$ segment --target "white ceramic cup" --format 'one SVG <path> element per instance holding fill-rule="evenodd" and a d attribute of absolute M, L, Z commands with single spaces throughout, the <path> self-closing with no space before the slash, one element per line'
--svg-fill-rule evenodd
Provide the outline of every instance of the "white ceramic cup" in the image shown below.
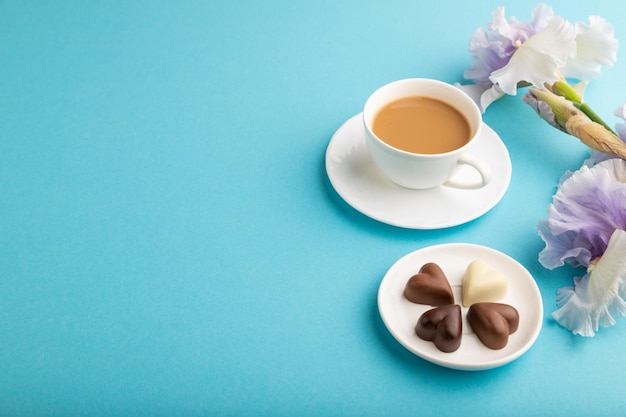
<path fill-rule="evenodd" d="M 476 103 L 465 93 L 453 85 L 438 80 L 419 78 L 400 80 L 384 85 L 373 93 L 364 104 L 363 117 L 367 146 L 375 163 L 389 179 L 401 186 L 413 189 L 426 189 L 443 186 L 467 189 L 477 189 L 486 185 L 491 180 L 491 170 L 486 163 L 470 155 L 468 151 L 481 133 L 482 123 L 482 115 Z M 421 154 L 408 152 L 391 146 L 376 136 L 372 129 L 374 119 L 380 110 L 387 104 L 398 99 L 410 96 L 423 96 L 437 99 L 452 106 L 465 116 L 470 126 L 471 133 L 470 140 L 461 147 L 449 152 L 437 154 Z M 455 168 L 461 165 L 470 165 L 480 174 L 480 181 L 459 179 L 454 174 Z"/>

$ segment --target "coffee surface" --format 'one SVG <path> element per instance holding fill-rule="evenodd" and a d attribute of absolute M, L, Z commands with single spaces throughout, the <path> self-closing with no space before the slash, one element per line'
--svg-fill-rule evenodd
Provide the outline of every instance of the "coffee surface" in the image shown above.
<path fill-rule="evenodd" d="M 469 123 L 463 114 L 450 105 L 440 100 L 434 98 L 418 96 L 410 96 L 393 101 L 382 108 L 374 118 L 372 129 L 375 135 L 391 146 L 411 153 L 428 154 L 434 154 L 450 152 L 463 146 L 470 140 L 470 128 Z"/>

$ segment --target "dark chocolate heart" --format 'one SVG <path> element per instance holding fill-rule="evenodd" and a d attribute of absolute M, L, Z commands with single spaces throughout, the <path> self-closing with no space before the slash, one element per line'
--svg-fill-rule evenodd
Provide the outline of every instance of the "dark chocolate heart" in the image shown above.
<path fill-rule="evenodd" d="M 420 317 L 416 325 L 415 330 L 417 336 L 424 340 L 432 341 L 439 350 L 447 353 L 456 351 L 461 344 L 462 328 L 461 306 L 454 304 L 448 305 L 436 307 L 423 313 Z"/>
<path fill-rule="evenodd" d="M 418 273 L 410 278 L 407 283 L 404 290 L 404 296 L 410 301 L 415 303 L 436 306 L 442 306 L 454 303 L 454 296 L 450 285 L 447 278 L 441 268 L 436 263 L 427 263 L 421 267 Z"/>
<path fill-rule="evenodd" d="M 515 308 L 507 304 L 487 302 L 476 303 L 471 305 L 467 314 L 467 319 L 470 326 L 484 345 L 491 349 L 501 349 L 507 346 L 509 335 L 516 331 L 519 325 L 519 313 Z"/>

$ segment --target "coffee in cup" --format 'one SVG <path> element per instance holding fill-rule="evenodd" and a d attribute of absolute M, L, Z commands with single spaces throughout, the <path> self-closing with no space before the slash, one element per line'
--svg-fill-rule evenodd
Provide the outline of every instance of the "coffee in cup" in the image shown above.
<path fill-rule="evenodd" d="M 482 124 L 481 112 L 475 102 L 461 90 L 449 84 L 432 79 L 412 78 L 393 82 L 380 88 L 370 96 L 365 105 L 363 116 L 368 148 L 376 164 L 393 182 L 405 187 L 415 189 L 427 189 L 442 185 L 460 188 L 481 188 L 490 181 L 491 171 L 485 163 L 471 156 L 468 152 L 473 141 L 480 135 Z M 449 179 L 455 168 L 460 165 L 470 165 L 480 174 L 480 181 L 465 182 Z"/>
<path fill-rule="evenodd" d="M 372 127 L 373 133 L 379 138 L 391 146 L 408 152 L 422 154 L 434 154 L 450 152 L 459 148 L 468 143 L 471 138 L 471 129 L 466 117 L 459 111 L 445 102 L 435 98 L 420 96 L 409 96 L 392 101 L 380 109 L 374 119 Z"/>

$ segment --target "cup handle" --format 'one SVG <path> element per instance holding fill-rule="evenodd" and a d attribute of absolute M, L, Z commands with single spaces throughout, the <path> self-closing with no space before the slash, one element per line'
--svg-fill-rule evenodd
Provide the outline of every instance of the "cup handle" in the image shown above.
<path fill-rule="evenodd" d="M 469 155 L 463 155 L 457 162 L 457 166 L 450 177 L 443 185 L 456 188 L 465 189 L 478 189 L 487 185 L 491 180 L 492 176 L 492 172 L 489 166 L 483 161 Z M 460 165 L 467 165 L 475 169 L 480 174 L 481 180 L 479 181 L 471 181 L 458 178 L 461 175 L 454 175 L 454 173 Z"/>

